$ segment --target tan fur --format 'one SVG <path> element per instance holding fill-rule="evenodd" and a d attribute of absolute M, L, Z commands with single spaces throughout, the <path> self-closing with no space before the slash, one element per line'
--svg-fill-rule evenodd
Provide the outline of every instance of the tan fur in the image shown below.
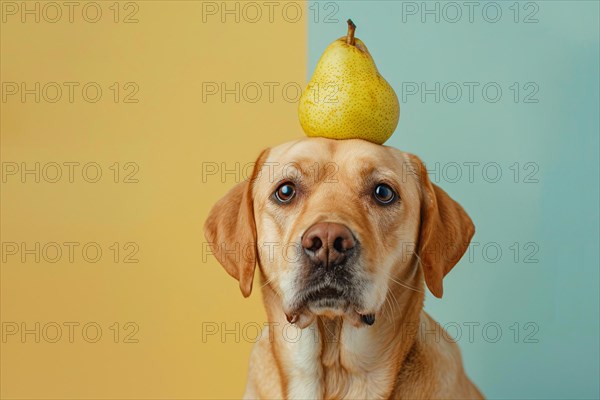
<path fill-rule="evenodd" d="M 246 296 L 250 294 L 255 263 L 260 267 L 264 303 L 270 325 L 264 330 L 251 355 L 248 383 L 244 397 L 265 399 L 296 398 L 350 399 L 365 398 L 429 399 L 434 398 L 482 398 L 481 394 L 464 372 L 459 349 L 437 323 L 423 311 L 425 281 L 434 295 L 442 297 L 442 280 L 464 253 L 474 232 L 474 226 L 462 207 L 429 180 L 422 162 L 417 157 L 388 147 L 357 140 L 338 141 L 314 138 L 284 144 L 261 153 L 251 180 L 237 185 L 211 211 L 205 225 L 205 234 L 217 258 L 230 275 L 239 280 L 242 293 Z M 360 271 L 368 283 L 363 290 L 366 309 L 356 312 L 377 314 L 374 326 L 360 326 L 353 311 L 342 315 L 331 312 L 318 313 L 307 311 L 304 330 L 288 324 L 286 318 L 293 293 L 297 288 L 297 277 L 303 275 L 302 264 L 293 256 L 294 247 L 308 227 L 323 221 L 342 223 L 349 227 L 361 242 Z M 401 203 L 392 207 L 382 207 L 372 202 L 372 186 L 383 181 L 398 191 Z M 273 193 L 281 183 L 287 181 L 296 182 L 298 194 L 294 202 L 281 206 L 272 200 Z M 253 248 L 240 255 L 220 250 L 225 242 L 231 250 L 235 243 L 253 243 Z M 264 243 L 280 243 L 273 252 L 265 248 Z"/>

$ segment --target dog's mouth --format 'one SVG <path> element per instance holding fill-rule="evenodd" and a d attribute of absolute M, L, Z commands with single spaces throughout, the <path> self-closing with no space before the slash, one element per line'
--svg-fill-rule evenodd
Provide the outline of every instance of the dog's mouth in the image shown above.
<path fill-rule="evenodd" d="M 332 287 L 328 287 L 309 293 L 306 296 L 306 306 L 313 314 L 329 316 L 340 316 L 346 313 L 352 304 L 351 296 L 343 290 Z"/>
<path fill-rule="evenodd" d="M 296 324 L 301 329 L 311 324 L 316 316 L 328 318 L 342 317 L 349 320 L 354 326 L 373 325 L 375 321 L 375 313 L 364 312 L 352 290 L 342 287 L 326 286 L 315 289 L 304 291 L 298 296 L 299 300 L 293 311 L 286 313 L 287 320 L 292 324 Z"/>
<path fill-rule="evenodd" d="M 320 285 L 314 288 L 311 288 L 302 292 L 298 296 L 300 305 L 316 310 L 321 308 L 344 311 L 353 303 L 357 303 L 352 290 L 345 285 L 333 285 L 329 284 L 324 286 Z"/>
<path fill-rule="evenodd" d="M 349 296 L 346 289 L 329 286 L 325 287 L 317 290 L 309 291 L 304 295 L 307 303 L 313 302 L 328 301 L 332 300 L 333 301 L 345 300 L 345 298 Z"/>

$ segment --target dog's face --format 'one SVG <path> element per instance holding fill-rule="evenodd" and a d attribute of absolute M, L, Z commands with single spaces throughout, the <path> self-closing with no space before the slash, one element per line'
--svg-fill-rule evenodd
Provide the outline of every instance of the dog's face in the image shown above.
<path fill-rule="evenodd" d="M 411 260 L 402 249 L 402 244 L 416 243 L 419 225 L 419 192 L 415 180 L 407 177 L 408 159 L 393 149 L 357 140 L 337 141 L 317 139 L 301 141 L 277 147 L 270 151 L 264 165 L 272 165 L 273 176 L 262 176 L 255 181 L 254 194 L 255 216 L 258 243 L 275 243 L 275 252 L 259 251 L 259 257 L 264 275 L 282 299 L 284 311 L 292 321 L 304 326 L 316 314 L 344 314 L 354 320 L 376 314 L 385 299 L 389 279 L 401 271 L 391 271 L 393 266 L 405 267 Z"/>
<path fill-rule="evenodd" d="M 428 286 L 438 298 L 442 293 L 441 280 L 463 254 L 474 231 L 472 223 L 462 208 L 442 191 L 430 183 L 423 165 L 416 157 L 389 147 L 377 145 L 361 140 L 334 140 L 314 138 L 284 144 L 263 152 L 256 163 L 252 179 L 241 183 L 214 207 L 205 225 L 205 232 L 215 255 L 231 275 L 237 278 L 245 296 L 250 293 L 255 263 L 259 262 L 266 281 L 279 296 L 289 321 L 302 327 L 308 325 L 315 315 L 342 315 L 356 325 L 371 324 L 384 303 L 389 289 L 389 284 L 419 267 L 415 261 L 420 259 Z"/>

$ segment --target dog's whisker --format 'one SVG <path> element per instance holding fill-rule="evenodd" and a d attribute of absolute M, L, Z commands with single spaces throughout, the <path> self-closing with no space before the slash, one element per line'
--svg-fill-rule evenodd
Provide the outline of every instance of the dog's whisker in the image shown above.
<path fill-rule="evenodd" d="M 269 279 L 265 282 L 262 284 L 260 288 L 262 289 L 263 288 L 272 282 L 273 278 L 272 278 L 270 279 Z"/>
<path fill-rule="evenodd" d="M 391 298 L 390 302 L 392 303 L 392 307 L 394 315 L 396 315 L 397 311 L 398 311 L 402 308 L 399 305 L 397 300 L 392 290 L 388 292 L 391 294 Z"/>
<path fill-rule="evenodd" d="M 384 308 L 384 310 L 386 314 L 389 321 L 393 321 L 394 310 L 387 295 L 386 298 L 386 302 Z"/>
<path fill-rule="evenodd" d="M 396 298 L 394 293 L 392 292 L 394 291 L 389 291 L 390 295 L 391 295 L 392 299 L 397 307 L 400 308 L 402 307 L 399 304 L 397 299 Z"/>
<path fill-rule="evenodd" d="M 423 291 L 413 287 L 400 281 L 394 280 L 393 281 L 393 282 L 408 289 L 412 290 L 416 292 L 422 293 Z"/>
<path fill-rule="evenodd" d="M 413 287 L 394 278 L 388 273 L 386 273 L 388 279 L 397 284 L 405 288 L 412 290 L 416 292 L 422 293 L 423 291 Z"/>
<path fill-rule="evenodd" d="M 389 320 L 389 315 L 387 313 L 388 303 L 388 299 L 386 295 L 385 300 L 385 301 L 382 308 L 382 312 L 385 317 Z"/>

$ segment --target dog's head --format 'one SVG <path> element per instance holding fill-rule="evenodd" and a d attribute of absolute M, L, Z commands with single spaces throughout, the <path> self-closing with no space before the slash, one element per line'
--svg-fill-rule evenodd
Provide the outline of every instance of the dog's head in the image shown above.
<path fill-rule="evenodd" d="M 229 274 L 238 279 L 242 293 L 247 297 L 251 292 L 255 266 L 259 263 L 266 282 L 280 297 L 283 309 L 290 321 L 304 327 L 317 315 L 342 315 L 354 322 L 372 324 L 384 302 L 391 283 L 412 269 L 422 268 L 428 288 L 437 297 L 443 296 L 442 280 L 464 254 L 474 233 L 474 226 L 465 211 L 441 189 L 430 182 L 424 165 L 417 157 L 390 147 L 377 145 L 361 140 L 335 140 L 312 138 L 284 144 L 264 151 L 257 160 L 251 177 L 237 185 L 213 207 L 205 224 L 205 235 L 215 256 Z"/>

